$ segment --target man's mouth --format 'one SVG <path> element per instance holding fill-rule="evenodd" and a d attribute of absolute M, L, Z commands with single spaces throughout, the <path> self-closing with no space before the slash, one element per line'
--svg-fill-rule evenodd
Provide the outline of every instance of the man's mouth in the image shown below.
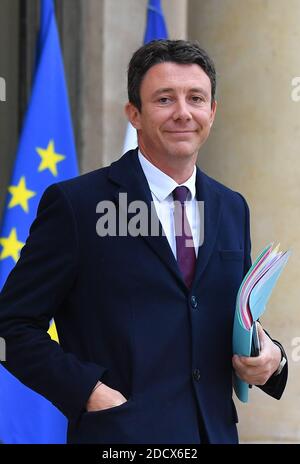
<path fill-rule="evenodd" d="M 168 130 L 169 131 L 165 131 L 165 132 L 173 134 L 188 134 L 196 132 L 195 130 L 176 130 L 172 131 Z"/>

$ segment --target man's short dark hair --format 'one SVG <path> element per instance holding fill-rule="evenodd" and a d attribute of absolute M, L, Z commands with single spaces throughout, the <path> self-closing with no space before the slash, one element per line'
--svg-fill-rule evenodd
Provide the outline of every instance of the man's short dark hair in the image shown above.
<path fill-rule="evenodd" d="M 207 53 L 201 48 L 197 42 L 181 40 L 154 40 L 139 48 L 133 55 L 130 61 L 128 69 L 128 100 L 141 112 L 140 87 L 145 74 L 151 67 L 157 64 L 167 62 L 172 62 L 180 64 L 198 64 L 210 79 L 211 85 L 211 100 L 214 101 L 216 88 L 216 73 L 214 63 Z"/>

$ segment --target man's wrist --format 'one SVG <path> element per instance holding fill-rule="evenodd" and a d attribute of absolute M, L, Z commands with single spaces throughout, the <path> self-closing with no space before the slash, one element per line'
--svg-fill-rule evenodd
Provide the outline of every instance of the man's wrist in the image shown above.
<path fill-rule="evenodd" d="M 278 366 L 277 370 L 273 373 L 273 376 L 277 376 L 280 375 L 283 369 L 287 362 L 287 360 L 284 352 L 281 346 L 277 343 L 273 341 L 278 348 L 280 349 L 281 355 L 281 359 Z"/>
<path fill-rule="evenodd" d="M 98 381 L 92 391 L 91 394 L 103 383 L 100 381 Z"/>
<path fill-rule="evenodd" d="M 276 371 L 275 371 L 273 375 L 276 376 L 280 375 L 283 369 L 287 362 L 286 358 L 283 356 Z"/>

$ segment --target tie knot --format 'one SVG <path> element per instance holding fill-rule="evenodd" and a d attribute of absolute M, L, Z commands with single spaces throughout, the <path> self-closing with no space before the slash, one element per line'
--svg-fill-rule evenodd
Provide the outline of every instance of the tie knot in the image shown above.
<path fill-rule="evenodd" d="M 185 186 L 178 186 L 180 187 L 176 187 L 173 191 L 173 197 L 175 201 L 179 201 L 182 205 L 186 201 L 189 191 L 189 189 Z"/>

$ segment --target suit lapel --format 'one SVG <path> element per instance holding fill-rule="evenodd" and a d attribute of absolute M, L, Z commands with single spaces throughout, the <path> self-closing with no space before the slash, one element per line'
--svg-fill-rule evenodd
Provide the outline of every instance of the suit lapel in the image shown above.
<path fill-rule="evenodd" d="M 145 202 L 147 206 L 149 230 L 147 234 L 141 238 L 145 241 L 162 261 L 181 284 L 185 288 L 181 273 L 178 267 L 177 262 L 170 247 L 167 238 L 162 233 L 162 229 L 161 224 L 158 219 L 154 208 L 152 208 L 159 226 L 160 234 L 156 236 L 151 235 L 150 227 L 151 221 L 151 209 L 152 195 L 148 183 L 138 159 L 137 150 L 133 150 L 128 152 L 119 160 L 111 165 L 109 172 L 109 179 L 116 184 L 115 199 L 119 212 L 123 206 L 120 201 L 120 194 L 127 193 L 127 205 L 137 200 Z M 128 223 L 135 214 L 128 214 Z"/>
<path fill-rule="evenodd" d="M 204 202 L 204 229 L 203 244 L 199 247 L 193 286 L 196 286 L 204 272 L 214 248 L 218 230 L 221 208 L 221 196 L 212 186 L 208 177 L 197 168 L 196 185 L 196 196 L 198 201 Z M 123 207 L 119 203 L 121 193 L 127 193 L 127 205 L 138 200 L 145 202 L 148 208 L 148 224 L 151 224 L 150 220 L 152 196 L 146 178 L 139 162 L 136 149 L 128 152 L 119 160 L 112 164 L 109 169 L 109 179 L 116 185 L 115 196 L 115 201 L 119 209 Z M 180 271 L 167 239 L 164 235 L 152 236 L 150 230 L 148 234 L 142 237 L 151 248 L 176 278 L 182 287 L 187 290 Z M 135 214 L 128 214 L 128 222 L 129 220 Z M 159 223 L 161 232 L 161 224 Z"/>
<path fill-rule="evenodd" d="M 201 217 L 201 220 L 204 221 L 204 229 L 203 242 L 198 251 L 195 274 L 193 285 L 193 287 L 196 286 L 204 272 L 214 248 L 218 230 L 221 210 L 221 196 L 212 186 L 208 177 L 199 170 L 201 169 L 197 169 L 196 186 L 196 194 L 197 200 L 203 202 L 204 209 L 204 213 Z M 203 228 L 203 222 L 201 226 Z"/>

